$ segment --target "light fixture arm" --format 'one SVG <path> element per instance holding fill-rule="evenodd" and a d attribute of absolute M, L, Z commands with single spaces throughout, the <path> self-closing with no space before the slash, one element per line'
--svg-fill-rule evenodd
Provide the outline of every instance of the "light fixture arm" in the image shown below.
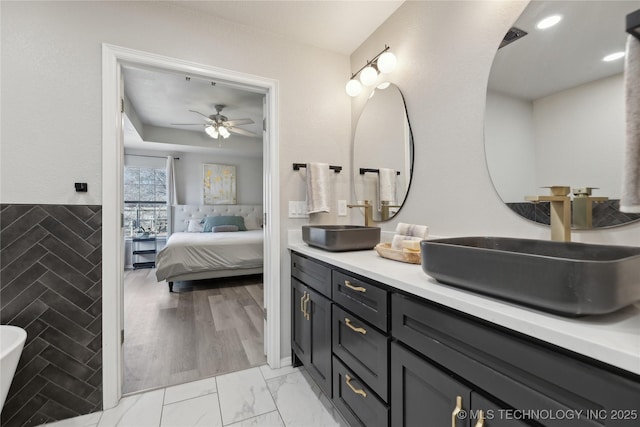
<path fill-rule="evenodd" d="M 384 53 L 390 49 L 390 47 L 389 46 L 385 44 L 385 48 L 375 56 L 362 67 L 359 70 L 352 74 L 350 79 L 354 79 L 363 69 L 369 66 L 375 65 L 375 61 Z"/>

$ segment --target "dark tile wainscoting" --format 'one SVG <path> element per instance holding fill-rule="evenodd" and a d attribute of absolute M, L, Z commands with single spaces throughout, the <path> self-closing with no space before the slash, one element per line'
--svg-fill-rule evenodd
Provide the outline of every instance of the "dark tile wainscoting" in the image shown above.
<path fill-rule="evenodd" d="M 0 209 L 0 299 L 1 303 L 0 322 L 25 328 L 28 336 L 15 376 L 1 415 L 1 424 L 5 427 L 34 425 L 98 411 L 102 406 L 102 353 L 101 349 L 102 291 L 101 206 L 71 205 L 39 205 L 1 204 Z"/>

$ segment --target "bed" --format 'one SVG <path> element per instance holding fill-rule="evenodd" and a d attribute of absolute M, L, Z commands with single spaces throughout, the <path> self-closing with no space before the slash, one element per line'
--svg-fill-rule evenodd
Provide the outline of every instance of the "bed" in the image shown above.
<path fill-rule="evenodd" d="M 174 233 L 168 238 L 166 246 L 156 255 L 156 277 L 159 282 L 164 281 L 168 283 L 169 291 L 173 293 L 173 285 L 175 281 L 199 280 L 211 278 L 258 274 L 263 273 L 263 248 L 264 242 L 262 224 L 262 205 L 176 205 L 172 209 Z M 223 232 L 209 232 L 189 231 L 204 218 L 218 216 L 242 216 L 248 231 Z"/>

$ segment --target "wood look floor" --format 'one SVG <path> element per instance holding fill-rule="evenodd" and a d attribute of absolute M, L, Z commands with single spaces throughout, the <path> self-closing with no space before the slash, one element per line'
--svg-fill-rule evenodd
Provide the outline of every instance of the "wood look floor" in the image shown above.
<path fill-rule="evenodd" d="M 267 363 L 263 348 L 263 290 L 262 275 L 256 275 L 183 282 L 176 282 L 173 293 L 169 292 L 165 282 L 156 283 L 155 268 L 125 271 L 124 297 L 125 317 L 124 364 L 125 369 L 123 393 L 128 393 L 158 387 L 178 384 L 224 373 L 232 372 Z"/>

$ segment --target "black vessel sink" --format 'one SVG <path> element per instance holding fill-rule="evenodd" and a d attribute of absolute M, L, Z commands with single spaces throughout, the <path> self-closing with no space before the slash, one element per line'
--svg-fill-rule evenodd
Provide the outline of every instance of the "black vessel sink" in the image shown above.
<path fill-rule="evenodd" d="M 302 233 L 303 241 L 311 246 L 334 252 L 371 249 L 380 242 L 380 227 L 348 225 L 315 225 L 313 226 L 302 226 Z"/>
<path fill-rule="evenodd" d="M 515 302 L 558 314 L 573 316 L 608 313 L 640 300 L 640 247 L 617 246 L 525 239 L 490 237 L 464 237 L 460 238 L 439 239 L 421 242 L 423 271 L 443 283 Z"/>

